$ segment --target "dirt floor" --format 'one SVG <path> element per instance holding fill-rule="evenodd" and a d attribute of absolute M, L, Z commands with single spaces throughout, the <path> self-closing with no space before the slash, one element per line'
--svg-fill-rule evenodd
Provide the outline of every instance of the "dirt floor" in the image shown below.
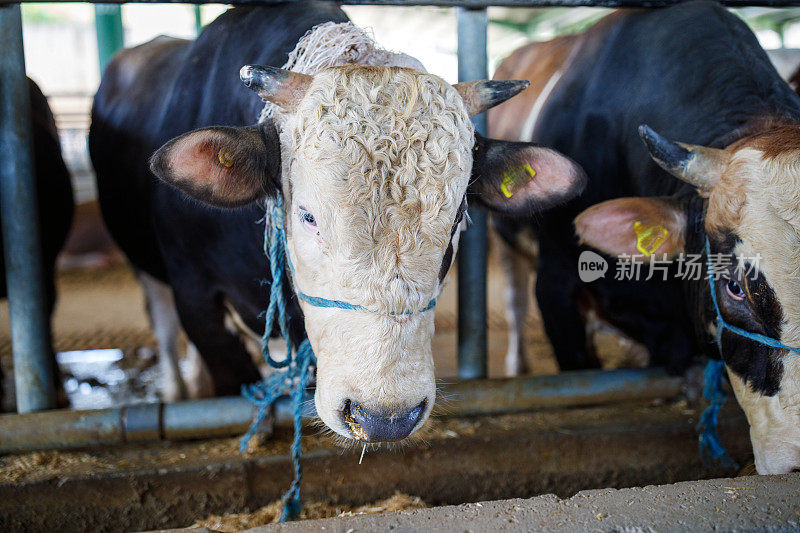
<path fill-rule="evenodd" d="M 305 503 L 298 519 L 302 520 L 357 516 L 426 508 L 429 507 L 421 498 L 407 495 L 397 491 L 389 498 L 360 506 L 332 505 L 327 502 L 309 502 Z M 240 531 L 260 526 L 279 522 L 283 506 L 281 501 L 276 501 L 251 513 L 244 513 L 224 515 L 213 515 L 192 525 L 193 528 L 207 528 L 213 531 L 228 532 Z"/>
<path fill-rule="evenodd" d="M 56 352 L 106 349 L 121 350 L 92 355 L 90 360 L 77 354 L 61 365 L 65 378 L 65 385 L 74 409 L 99 408 L 158 399 L 158 376 L 154 349 L 155 345 L 144 310 L 143 294 L 132 271 L 124 265 L 60 271 L 57 278 L 59 297 L 53 323 Z M 489 311 L 488 315 L 489 377 L 499 377 L 504 375 L 504 358 L 507 347 L 507 327 L 504 302 L 505 280 L 492 242 L 489 269 Z M 448 380 L 456 376 L 457 315 L 456 310 L 457 288 L 455 270 L 436 309 L 436 335 L 432 344 L 438 378 Z M 528 318 L 528 341 L 529 365 L 533 374 L 556 373 L 557 367 L 551 349 L 543 330 L 539 314 L 534 303 Z M 6 378 L 6 391 L 12 391 L 11 348 L 7 301 L 0 302 L 0 359 Z M 624 342 L 612 335 L 603 334 L 596 340 L 607 368 L 626 366 L 628 355 Z M 6 394 L 2 410 L 9 411 L 13 405 L 13 394 Z"/>

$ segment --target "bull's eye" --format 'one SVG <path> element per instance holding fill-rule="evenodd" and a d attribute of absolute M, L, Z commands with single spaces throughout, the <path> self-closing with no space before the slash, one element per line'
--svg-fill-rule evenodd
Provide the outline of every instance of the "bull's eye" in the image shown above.
<path fill-rule="evenodd" d="M 726 288 L 728 293 L 733 299 L 738 300 L 742 300 L 745 298 L 745 294 L 738 282 L 732 279 L 727 280 Z"/>
<path fill-rule="evenodd" d="M 316 229 L 317 225 L 314 215 L 304 208 L 302 207 L 298 207 L 300 217 L 303 222 L 304 226 L 305 226 L 309 229 Z"/>

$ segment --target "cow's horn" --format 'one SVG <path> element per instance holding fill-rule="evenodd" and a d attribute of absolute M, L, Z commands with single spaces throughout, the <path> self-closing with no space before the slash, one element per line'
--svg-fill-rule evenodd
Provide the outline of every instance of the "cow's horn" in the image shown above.
<path fill-rule="evenodd" d="M 703 191 L 710 191 L 719 181 L 728 163 L 729 154 L 724 150 L 670 141 L 662 137 L 647 125 L 640 125 L 639 134 L 654 161 L 665 170 L 673 175 Z"/>
<path fill-rule="evenodd" d="M 313 79 L 311 76 L 278 68 L 258 65 L 244 65 L 240 71 L 240 79 L 246 86 L 255 92 L 264 100 L 272 102 L 287 111 L 293 111 L 305 94 Z"/>
<path fill-rule="evenodd" d="M 530 82 L 526 80 L 478 80 L 480 81 L 459 82 L 453 86 L 461 96 L 467 108 L 469 116 L 474 116 L 483 112 L 497 105 L 514 96 L 529 86 Z"/>

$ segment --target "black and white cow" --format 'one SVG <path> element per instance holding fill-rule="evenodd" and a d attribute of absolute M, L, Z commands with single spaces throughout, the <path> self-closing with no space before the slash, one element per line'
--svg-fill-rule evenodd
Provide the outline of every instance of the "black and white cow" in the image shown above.
<path fill-rule="evenodd" d="M 724 321 L 749 332 L 765 335 L 791 347 L 800 347 L 800 100 L 778 75 L 747 25 L 716 3 L 705 2 L 687 2 L 667 9 L 625 11 L 611 15 L 583 34 L 545 43 L 553 59 L 547 67 L 535 62 L 538 44 L 516 51 L 500 74 L 526 77 L 523 72 L 542 68 L 531 80 L 544 90 L 524 102 L 510 102 L 497 110 L 492 123 L 508 137 L 537 140 L 564 152 L 584 167 L 590 179 L 584 194 L 564 207 L 545 213 L 533 227 L 540 245 L 536 294 L 548 334 L 562 366 L 589 366 L 592 362 L 580 308 L 595 307 L 603 317 L 648 348 L 655 363 L 679 373 L 693 355 L 703 353 L 726 362 L 729 378 L 749 421 L 758 472 L 765 473 L 787 472 L 800 467 L 800 355 L 724 330 L 719 350 L 715 344 L 716 317 L 706 277 L 681 278 L 674 262 L 669 280 L 615 281 L 613 262 L 608 276 L 590 283 L 580 283 L 577 266 L 583 243 L 609 254 L 652 255 L 703 254 L 707 237 L 713 255 L 723 260 L 716 295 Z M 504 222 L 502 232 L 513 245 L 525 225 Z M 737 257 L 747 257 L 757 276 L 745 278 Z"/>
<path fill-rule="evenodd" d="M 297 300 L 287 285 L 292 339 L 296 344 L 307 334 L 318 359 L 315 401 L 320 419 L 339 435 L 373 441 L 402 439 L 424 424 L 434 404 L 435 386 L 431 348 L 433 312 L 417 312 L 438 296 L 457 245 L 466 197 L 503 212 L 528 214 L 543 205 L 575 196 L 585 183 L 580 168 L 559 154 L 529 143 L 499 142 L 475 136 L 469 117 L 517 93 L 526 83 L 469 82 L 452 86 L 435 76 L 405 65 L 419 63 L 401 54 L 375 53 L 369 65 L 345 64 L 306 74 L 278 69 L 306 31 L 324 22 L 346 23 L 344 12 L 329 3 L 308 2 L 269 7 L 231 9 L 207 27 L 195 42 L 161 39 L 120 54 L 106 72 L 95 101 L 90 142 L 104 216 L 113 235 L 136 267 L 172 287 L 181 324 L 209 367 L 217 394 L 238 394 L 241 385 L 260 379 L 259 372 L 237 337 L 225 329 L 225 315 L 232 308 L 253 332 L 264 331 L 258 314 L 268 305 L 260 281 L 269 277 L 263 247 L 264 205 L 282 193 L 288 254 L 296 272 L 291 286 L 316 297 L 347 301 L 366 310 L 319 308 Z M 537 178 L 508 198 L 500 186 L 505 174 L 526 165 L 536 170 Z M 270 117 L 253 124 L 264 106 L 252 92 L 277 106 Z M 148 168 L 149 157 L 162 143 L 151 162 L 157 181 Z"/>
<path fill-rule="evenodd" d="M 56 259 L 66 240 L 73 217 L 74 203 L 70 175 L 62 157 L 59 139 L 54 118 L 46 98 L 39 88 L 32 80 L 28 79 L 28 91 L 31 105 L 33 144 L 34 176 L 36 187 L 42 250 L 46 310 L 49 318 L 54 310 L 56 299 L 56 292 L 54 280 Z M 54 354 L 51 359 L 56 382 L 55 387 L 58 396 L 57 403 L 61 406 L 66 405 L 66 399 L 63 393 Z M 7 294 L 4 257 L 0 253 L 0 274 L 4 280 L 0 290 L 0 297 L 5 298 Z M 0 405 L 3 397 L 3 375 L 0 367 Z M 2 246 L 2 235 L 0 235 L 0 246 Z M 52 339 L 48 344 L 52 346 Z"/>

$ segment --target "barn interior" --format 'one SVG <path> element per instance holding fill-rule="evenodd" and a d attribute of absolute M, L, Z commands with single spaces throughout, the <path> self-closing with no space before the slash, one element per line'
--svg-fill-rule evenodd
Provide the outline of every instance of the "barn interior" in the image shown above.
<path fill-rule="evenodd" d="M 733 398 L 721 409 L 718 432 L 736 466 L 704 460 L 698 452 L 696 427 L 707 403 L 702 397 L 702 366 L 677 379 L 649 369 L 647 350 L 609 327 L 597 327 L 594 333 L 603 370 L 580 372 L 559 381 L 558 366 L 533 301 L 526 322 L 529 375 L 505 378 L 509 328 L 499 238 L 490 232 L 487 283 L 487 376 L 474 382 L 458 379 L 458 269 L 455 265 L 436 311 L 433 350 L 441 400 L 434 417 L 409 441 L 396 445 L 344 446 L 319 423 L 307 418 L 303 438 L 303 520 L 329 519 L 325 522 L 282 525 L 280 529 L 375 530 L 527 529 L 537 523 L 609 531 L 628 525 L 669 529 L 668 518 L 623 515 L 618 502 L 636 501 L 652 507 L 675 506 L 674 519 L 697 520 L 709 509 L 685 503 L 705 498 L 730 528 L 772 524 L 775 516 L 761 515 L 764 507 L 789 505 L 800 493 L 800 474 L 764 478 L 755 474 L 747 420 Z M 163 32 L 188 38 L 225 9 L 223 5 L 129 4 L 119 13 L 88 4 L 24 4 L 22 14 L 27 72 L 48 96 L 75 191 L 76 213 L 70 237 L 59 259 L 56 280 L 58 299 L 52 323 L 54 347 L 71 411 L 92 410 L 123 418 L 129 406 L 160 405 L 158 356 L 142 290 L 134 272 L 103 227 L 86 142 L 92 98 L 104 63 L 117 45 L 134 46 Z M 59 428 L 61 414 L 1 415 L 0 427 L 18 434 L 0 434 L 0 522 L 5 530 L 133 531 L 181 528 L 236 532 L 279 522 L 282 496 L 292 481 L 292 420 L 287 408 L 275 414 L 274 429 L 252 441 L 243 454 L 238 447 L 250 417 L 200 433 L 170 433 L 161 426 L 154 435 L 114 434 L 110 426 L 96 426 L 76 438 L 41 428 Z M 344 6 L 354 23 L 371 29 L 382 44 L 420 58 L 428 69 L 455 83 L 458 78 L 456 16 L 450 7 Z M 597 7 L 547 8 L 488 8 L 489 70 L 522 43 L 582 30 L 611 10 Z M 738 9 L 787 78 L 800 64 L 800 8 L 750 8 Z M 5 380 L 0 412 L 12 413 L 16 407 L 9 304 L 0 301 L 0 360 Z M 118 17 L 123 33 L 101 40 L 102 17 Z M 268 373 L 256 341 L 250 339 L 254 360 Z M 800 523 L 800 516 L 782 517 L 777 528 Z M 186 376 L 195 370 L 190 356 L 179 363 Z"/>

